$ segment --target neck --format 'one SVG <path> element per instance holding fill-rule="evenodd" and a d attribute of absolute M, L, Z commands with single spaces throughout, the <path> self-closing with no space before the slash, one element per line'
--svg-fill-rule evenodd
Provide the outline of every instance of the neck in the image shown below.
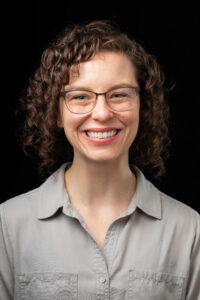
<path fill-rule="evenodd" d="M 117 207 L 126 207 L 130 202 L 136 189 L 136 177 L 130 169 L 128 161 L 128 157 L 112 161 L 96 162 L 82 158 L 76 159 L 75 156 L 72 165 L 65 173 L 65 183 L 70 201 L 75 206 L 80 206 L 84 209 L 92 210 L 107 209 Z"/>

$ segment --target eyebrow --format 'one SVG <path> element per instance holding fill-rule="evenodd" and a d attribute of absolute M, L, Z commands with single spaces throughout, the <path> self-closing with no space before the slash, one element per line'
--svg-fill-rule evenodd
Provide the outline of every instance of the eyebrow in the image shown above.
<path fill-rule="evenodd" d="M 124 82 L 117 84 L 111 86 L 108 90 L 108 91 L 114 89 L 114 88 L 125 87 L 129 87 L 136 86 L 130 83 L 122 83 Z M 68 86 L 66 90 L 66 91 L 79 89 L 84 90 L 92 91 L 89 87 L 81 86 L 75 86 L 71 85 L 73 86 Z"/>

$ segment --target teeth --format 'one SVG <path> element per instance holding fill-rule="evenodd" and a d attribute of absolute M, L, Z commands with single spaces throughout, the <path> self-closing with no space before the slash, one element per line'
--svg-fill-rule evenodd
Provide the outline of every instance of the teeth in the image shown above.
<path fill-rule="evenodd" d="M 99 139 L 110 137 L 116 135 L 117 131 L 118 130 L 112 130 L 114 131 L 104 132 L 86 132 L 89 137 L 94 138 L 101 138 Z"/>

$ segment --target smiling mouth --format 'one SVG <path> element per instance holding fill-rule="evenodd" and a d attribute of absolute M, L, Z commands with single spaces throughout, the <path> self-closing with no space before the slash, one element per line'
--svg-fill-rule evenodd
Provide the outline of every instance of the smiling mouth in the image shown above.
<path fill-rule="evenodd" d="M 117 128 L 116 130 L 104 131 L 105 132 L 100 131 L 102 132 L 90 131 L 85 131 L 87 136 L 91 138 L 95 138 L 100 139 L 110 138 L 117 135 L 119 131 Z"/>
<path fill-rule="evenodd" d="M 86 139 L 92 143 L 102 145 L 106 144 L 111 143 L 118 138 L 118 137 L 120 130 L 116 130 L 118 131 L 113 133 L 115 134 L 111 136 L 105 136 L 105 132 L 103 133 L 98 133 L 101 135 L 88 136 L 86 131 L 83 132 L 85 136 Z M 104 133 L 104 137 L 103 135 Z"/>

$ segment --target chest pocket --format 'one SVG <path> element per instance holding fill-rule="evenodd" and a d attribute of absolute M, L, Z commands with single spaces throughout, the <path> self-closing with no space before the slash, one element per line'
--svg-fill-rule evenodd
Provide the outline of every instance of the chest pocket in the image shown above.
<path fill-rule="evenodd" d="M 161 300 L 159 299 L 166 300 L 181 300 L 183 296 L 183 290 L 185 279 L 185 277 L 176 276 L 172 274 L 149 271 L 137 270 L 131 269 L 133 270 L 129 270 L 129 282 L 128 299 L 130 300 L 134 299 L 147 300 Z"/>
<path fill-rule="evenodd" d="M 21 299 L 28 300 L 58 300 L 56 299 L 62 300 L 66 299 L 67 300 L 78 300 L 78 275 L 70 273 L 54 273 L 48 272 L 46 273 L 27 273 L 18 275 L 18 279 L 20 295 Z"/>

